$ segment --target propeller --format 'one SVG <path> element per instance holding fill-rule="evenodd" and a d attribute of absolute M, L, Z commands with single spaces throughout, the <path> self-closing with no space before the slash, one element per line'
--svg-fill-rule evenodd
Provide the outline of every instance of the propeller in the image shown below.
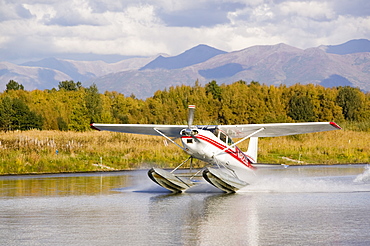
<path fill-rule="evenodd" d="M 184 132 L 187 134 L 185 135 L 192 136 L 194 139 L 194 133 L 192 129 L 193 127 L 194 114 L 195 110 L 195 105 L 189 105 L 188 108 L 189 108 L 188 115 L 188 128 L 186 129 L 184 129 Z"/>
<path fill-rule="evenodd" d="M 191 129 L 193 122 L 194 119 L 195 105 L 189 105 L 188 108 L 189 108 L 188 115 L 188 129 Z"/>

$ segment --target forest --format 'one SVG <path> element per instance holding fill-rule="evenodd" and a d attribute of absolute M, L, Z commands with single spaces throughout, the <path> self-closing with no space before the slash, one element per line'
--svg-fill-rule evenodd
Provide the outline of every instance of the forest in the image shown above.
<path fill-rule="evenodd" d="M 6 86 L 6 90 L 0 94 L 0 175 L 12 174 L 78 172 L 143 168 L 150 166 L 175 167 L 188 156 L 174 145 L 168 145 L 159 137 L 92 131 L 89 123 L 187 124 L 187 105 L 196 104 L 194 124 L 234 124 L 321 121 L 335 121 L 345 130 L 274 138 L 262 138 L 259 144 L 259 163 L 320 164 L 369 163 L 370 119 L 370 95 L 352 87 L 327 88 L 313 84 L 286 86 L 269 86 L 253 81 L 249 83 L 238 81 L 229 85 L 218 85 L 216 81 L 212 81 L 203 86 L 196 82 L 193 86 L 178 86 L 158 91 L 151 97 L 144 100 L 138 99 L 133 95 L 126 96 L 115 91 L 100 93 L 95 84 L 84 88 L 80 82 L 64 81 L 59 83 L 58 88 L 28 91 L 18 82 L 11 80 Z M 239 147 L 246 149 L 247 142 L 243 142 Z"/>
<path fill-rule="evenodd" d="M 283 85 L 275 86 L 269 86 L 253 81 L 249 83 L 240 81 L 227 85 L 219 85 L 214 80 L 201 87 L 197 81 L 193 86 L 182 85 L 158 91 L 151 97 L 144 100 L 138 99 L 133 95 L 126 96 L 115 91 L 100 93 L 96 85 L 84 88 L 80 82 L 68 81 L 61 81 L 57 87 L 50 90 L 40 90 L 26 91 L 21 84 L 11 80 L 7 85 L 6 90 L 0 94 L 0 130 L 4 131 L 38 129 L 43 130 L 82 131 L 90 130 L 90 123 L 130 123 L 153 124 L 186 124 L 187 106 L 194 103 L 197 107 L 194 124 L 244 124 L 286 122 L 333 121 L 361 131 L 368 131 L 370 124 L 370 94 L 349 86 L 328 88 L 311 84 L 305 85 L 297 84 L 290 86 Z"/>

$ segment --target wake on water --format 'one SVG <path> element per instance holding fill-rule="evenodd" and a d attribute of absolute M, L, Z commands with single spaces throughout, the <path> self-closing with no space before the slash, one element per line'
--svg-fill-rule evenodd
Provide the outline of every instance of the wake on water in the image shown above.
<path fill-rule="evenodd" d="M 254 177 L 248 186 L 238 191 L 238 193 L 250 193 L 267 192 L 286 193 L 290 192 L 309 193 L 360 192 L 370 192 L 370 169 L 368 165 L 365 167 L 363 172 L 357 175 L 331 176 L 302 176 L 289 174 L 289 172 L 285 175 L 281 173 L 276 173 L 272 172 L 266 175 L 258 175 Z M 172 193 L 164 188 L 157 185 L 150 180 L 145 179 L 139 184 L 129 187 L 118 189 L 115 191 L 126 192 L 160 193 Z M 220 193 L 220 190 L 205 182 L 199 182 L 199 184 L 188 189 L 185 193 Z"/>
<path fill-rule="evenodd" d="M 282 193 L 287 192 L 305 192 L 309 193 L 330 192 L 370 192 L 370 169 L 368 165 L 366 165 L 363 173 L 357 175 L 337 176 L 319 176 L 321 177 L 313 176 L 309 177 L 301 176 L 294 176 L 282 177 L 271 175 L 259 177 L 252 183 L 239 191 L 242 192 L 278 192 Z"/>
<path fill-rule="evenodd" d="M 366 164 L 364 173 L 360 174 L 355 178 L 354 182 L 357 183 L 370 183 L 370 168 L 368 164 L 367 166 Z"/>

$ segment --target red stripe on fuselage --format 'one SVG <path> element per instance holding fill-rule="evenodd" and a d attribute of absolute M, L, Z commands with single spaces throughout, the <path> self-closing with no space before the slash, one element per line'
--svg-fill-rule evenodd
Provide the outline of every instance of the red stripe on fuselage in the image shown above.
<path fill-rule="evenodd" d="M 224 152 L 230 155 L 238 161 L 249 168 L 254 169 L 256 168 L 250 164 L 252 163 L 249 161 L 247 156 L 236 146 L 235 147 L 236 151 L 232 151 L 231 149 L 228 149 Z M 221 143 L 203 135 L 199 135 L 199 133 L 196 137 L 196 138 L 204 141 L 211 144 L 221 150 L 225 149 L 228 146 L 221 144 Z M 181 137 L 183 138 L 190 138 L 192 137 L 187 136 Z"/>

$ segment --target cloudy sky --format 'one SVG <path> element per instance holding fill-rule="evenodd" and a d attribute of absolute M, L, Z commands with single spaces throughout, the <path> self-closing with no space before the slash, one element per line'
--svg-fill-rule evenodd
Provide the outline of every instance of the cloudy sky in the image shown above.
<path fill-rule="evenodd" d="M 234 51 L 256 45 L 284 43 L 300 48 L 316 47 L 322 44 L 340 44 L 352 39 L 365 38 L 370 40 L 370 0 L 319 0 L 315 1 L 293 0 L 99 0 L 0 0 L 0 61 L 18 62 L 52 56 L 60 57 L 66 54 L 88 54 L 135 56 L 151 56 L 160 53 L 176 55 L 199 44 L 206 44 L 225 51 Z"/>

